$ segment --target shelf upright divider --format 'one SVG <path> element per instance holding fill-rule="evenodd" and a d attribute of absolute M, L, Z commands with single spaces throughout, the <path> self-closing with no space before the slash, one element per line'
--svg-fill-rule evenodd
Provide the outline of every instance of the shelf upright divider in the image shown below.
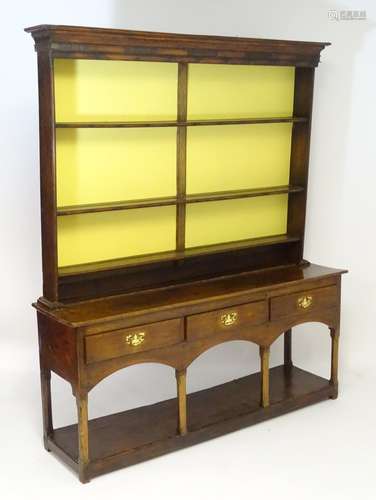
<path fill-rule="evenodd" d="M 293 123 L 292 130 L 289 185 L 298 185 L 304 188 L 298 195 L 294 196 L 290 193 L 288 203 L 287 234 L 300 237 L 300 242 L 299 261 L 303 262 L 303 257 L 305 226 L 309 161 L 312 107 L 313 103 L 314 79 L 315 70 L 314 67 L 296 67 L 295 72 L 294 93 L 293 116 L 302 116 L 306 117 L 306 121 Z"/>
<path fill-rule="evenodd" d="M 41 226 L 42 248 L 43 288 L 43 297 L 51 303 L 58 302 L 58 256 L 57 235 L 56 162 L 55 103 L 54 76 L 54 60 L 50 51 L 44 50 L 38 53 L 39 111 L 40 171 L 41 184 L 40 188 L 41 204 Z"/>
<path fill-rule="evenodd" d="M 186 192 L 186 178 L 187 134 L 187 129 L 186 125 L 178 125 L 177 130 L 177 151 L 176 170 L 177 192 L 176 227 L 176 251 L 183 251 L 185 248 L 186 206 L 185 202 Z M 177 106 L 177 118 L 178 122 L 187 122 L 187 103 L 188 81 L 188 63 L 178 63 L 178 70 Z"/>

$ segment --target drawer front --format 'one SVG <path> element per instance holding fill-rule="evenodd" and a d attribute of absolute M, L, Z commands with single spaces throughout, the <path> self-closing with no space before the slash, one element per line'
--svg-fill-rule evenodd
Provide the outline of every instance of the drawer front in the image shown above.
<path fill-rule="evenodd" d="M 187 319 L 187 340 L 193 340 L 214 335 L 219 333 L 226 332 L 230 333 L 235 332 L 242 328 L 252 325 L 262 324 L 268 320 L 268 309 L 266 300 L 214 311 L 190 316 Z"/>
<path fill-rule="evenodd" d="M 289 316 L 303 315 L 307 315 L 312 312 L 317 312 L 329 308 L 338 306 L 337 287 L 333 286 L 329 287 L 314 289 L 288 295 L 276 297 L 271 299 L 271 320 L 275 320 Z"/>
<path fill-rule="evenodd" d="M 91 363 L 96 362 L 145 351 L 170 345 L 175 344 L 184 340 L 183 319 L 174 319 L 156 323 L 138 326 L 86 337 L 85 341 L 86 355 L 86 362 Z"/>

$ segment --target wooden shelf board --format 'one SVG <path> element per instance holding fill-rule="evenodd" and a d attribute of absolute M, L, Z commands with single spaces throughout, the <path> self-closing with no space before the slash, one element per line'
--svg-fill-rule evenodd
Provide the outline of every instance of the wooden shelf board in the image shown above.
<path fill-rule="evenodd" d="M 280 194 L 302 192 L 306 188 L 299 186 L 284 185 L 282 186 L 264 187 L 252 189 L 231 190 L 227 191 L 190 194 L 186 195 L 186 203 L 195 203 L 212 201 L 216 201 L 236 199 Z"/>
<path fill-rule="evenodd" d="M 140 208 L 149 208 L 162 206 L 175 205 L 182 203 L 194 203 L 235 199 L 290 193 L 303 192 L 304 188 L 300 186 L 277 186 L 262 188 L 251 189 L 231 190 L 227 191 L 189 194 L 182 198 L 172 196 L 132 200 L 117 201 L 105 203 L 88 204 L 65 206 L 58 207 L 57 212 L 57 216 L 64 216 L 120 210 L 124 210 Z"/>
<path fill-rule="evenodd" d="M 177 435 L 177 398 L 111 415 L 89 420 L 90 457 L 89 474 L 93 477 L 107 471 L 142 461 L 181 448 L 228 433 L 328 398 L 335 395 L 336 388 L 325 379 L 295 367 L 288 371 L 281 366 L 270 369 L 270 408 L 260 408 L 260 374 L 258 373 L 191 394 L 187 398 L 188 420 L 188 434 L 184 436 Z M 71 425 L 54 431 L 51 441 L 58 449 L 62 451 L 73 464 L 77 463 L 78 449 L 77 425 Z"/>
<path fill-rule="evenodd" d="M 104 203 L 86 204 L 78 205 L 62 206 L 57 208 L 57 216 L 65 216 L 89 213 L 93 213 L 111 211 L 144 208 L 148 208 L 172 205 L 177 204 L 177 198 L 174 196 L 169 196 L 165 197 L 131 200 L 117 201 Z"/>
<path fill-rule="evenodd" d="M 217 244 L 188 248 L 183 251 L 169 251 L 110 260 L 80 264 L 61 267 L 58 270 L 59 277 L 64 277 L 96 272 L 113 270 L 121 268 L 157 263 L 173 260 L 180 260 L 186 258 L 225 252 L 260 246 L 276 245 L 300 241 L 299 236 L 292 236 L 285 234 L 228 242 Z"/>
<path fill-rule="evenodd" d="M 138 121 L 121 121 L 75 122 L 55 122 L 55 128 L 139 128 L 162 127 L 195 126 L 237 125 L 279 123 L 284 123 L 307 122 L 309 118 L 303 117 L 275 117 L 261 118 L 239 118 L 217 119 L 210 119 L 188 120 L 184 121 L 172 120 Z"/>

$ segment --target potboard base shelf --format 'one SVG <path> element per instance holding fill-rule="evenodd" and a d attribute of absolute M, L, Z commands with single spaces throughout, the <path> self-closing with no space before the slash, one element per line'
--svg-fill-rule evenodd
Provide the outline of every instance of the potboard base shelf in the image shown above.
<path fill-rule="evenodd" d="M 287 370 L 283 365 L 270 369 L 270 406 L 264 409 L 260 405 L 260 373 L 258 373 L 188 395 L 188 433 L 181 437 L 177 432 L 177 400 L 173 399 L 111 415 L 94 419 L 89 422 L 90 450 L 90 461 L 87 471 L 87 479 L 179 449 L 216 437 L 320 401 L 336 397 L 337 389 L 325 379 L 295 367 Z M 51 451 L 55 452 L 69 465 L 77 470 L 78 450 L 77 424 L 54 430 L 53 436 L 48 440 L 48 446 Z"/>

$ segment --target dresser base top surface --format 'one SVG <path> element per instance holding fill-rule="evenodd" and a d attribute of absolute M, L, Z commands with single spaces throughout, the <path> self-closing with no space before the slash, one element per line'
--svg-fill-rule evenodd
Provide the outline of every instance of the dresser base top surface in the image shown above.
<path fill-rule="evenodd" d="M 277 294 L 282 289 L 288 287 L 292 290 L 300 285 L 305 286 L 316 282 L 318 287 L 325 284 L 325 279 L 335 278 L 347 271 L 311 264 L 306 264 L 301 266 L 290 266 L 271 268 L 228 276 L 224 276 L 203 281 L 190 282 L 183 285 L 167 287 L 112 296 L 65 304 L 53 309 L 48 309 L 41 298 L 34 306 L 41 312 L 53 316 L 56 320 L 74 327 L 78 327 L 106 321 L 150 313 L 154 311 L 173 310 L 177 308 L 193 307 L 202 304 L 223 300 L 240 299 L 249 300 L 249 294 L 254 295 L 255 300 L 269 294 Z"/>

